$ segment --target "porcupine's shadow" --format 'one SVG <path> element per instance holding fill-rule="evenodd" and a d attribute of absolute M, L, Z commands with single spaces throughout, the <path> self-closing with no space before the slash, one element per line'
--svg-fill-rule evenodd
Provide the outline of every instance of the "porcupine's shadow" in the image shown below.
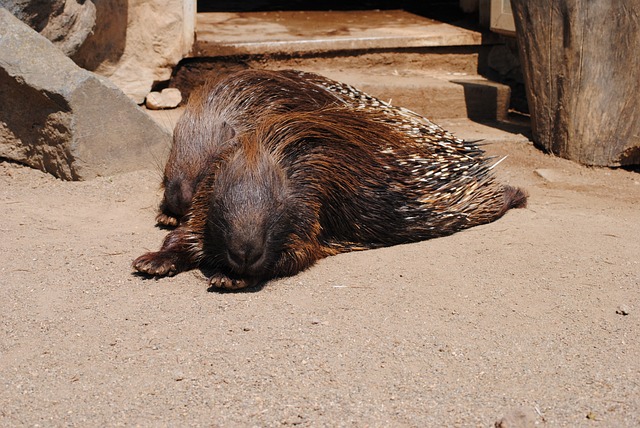
<path fill-rule="evenodd" d="M 256 293 L 262 290 L 268 281 L 262 281 L 253 286 L 237 289 L 218 288 L 213 286 L 208 286 L 206 291 L 212 293 L 224 294 L 231 293 Z M 160 277 L 143 272 L 135 271 L 131 273 L 136 277 L 141 278 L 146 281 L 149 280 L 157 280 L 171 278 L 171 276 L 164 276 Z M 199 269 L 204 278 L 204 283 L 208 282 L 210 277 L 217 271 L 199 268 Z"/>
<path fill-rule="evenodd" d="M 242 294 L 246 293 L 247 294 L 260 292 L 263 288 L 266 283 L 266 281 L 253 286 L 237 289 L 218 288 L 211 286 L 208 287 L 206 291 L 210 293 L 223 294 Z"/>

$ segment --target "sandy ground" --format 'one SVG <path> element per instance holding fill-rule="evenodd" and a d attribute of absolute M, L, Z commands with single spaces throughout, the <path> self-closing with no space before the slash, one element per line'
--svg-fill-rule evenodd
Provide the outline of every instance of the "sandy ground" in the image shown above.
<path fill-rule="evenodd" d="M 40 172 L 10 163 L 0 163 L 0 294 L 0 426 L 475 426 L 489 427 L 502 420 L 502 427 L 542 426 L 631 427 L 640 424 L 640 174 L 623 170 L 591 169 L 542 154 L 516 135 L 487 145 L 490 154 L 511 155 L 496 170 L 503 181 L 525 187 L 530 194 L 529 208 L 511 211 L 497 222 L 431 241 L 332 257 L 296 276 L 272 282 L 258 292 L 210 293 L 201 272 L 191 272 L 160 280 L 146 280 L 131 273 L 130 261 L 145 251 L 157 249 L 166 232 L 153 227 L 160 173 L 157 168 L 84 182 L 63 182 Z M 463 123 L 444 124 L 462 136 L 475 136 Z"/>

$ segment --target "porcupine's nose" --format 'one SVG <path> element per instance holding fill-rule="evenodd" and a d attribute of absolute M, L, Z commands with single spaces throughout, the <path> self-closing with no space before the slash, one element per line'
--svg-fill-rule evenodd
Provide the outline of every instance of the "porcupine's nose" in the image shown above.
<path fill-rule="evenodd" d="M 182 179 L 180 180 L 172 180 L 165 184 L 165 194 L 162 209 L 168 211 L 172 214 L 181 217 L 187 214 L 191 206 L 193 194 L 193 182 Z"/>
<path fill-rule="evenodd" d="M 264 253 L 264 246 L 258 243 L 243 243 L 245 244 L 230 246 L 227 250 L 229 264 L 233 271 L 237 272 L 239 274 L 255 274 L 261 270 Z"/>

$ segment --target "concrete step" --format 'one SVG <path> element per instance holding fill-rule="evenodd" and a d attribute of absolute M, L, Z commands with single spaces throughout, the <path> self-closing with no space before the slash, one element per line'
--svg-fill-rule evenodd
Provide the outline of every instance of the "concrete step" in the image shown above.
<path fill-rule="evenodd" d="M 510 90 L 508 86 L 490 81 L 476 74 L 448 72 L 407 68 L 399 69 L 382 66 L 364 69 L 346 69 L 303 66 L 297 68 L 317 73 L 342 82 L 347 83 L 394 105 L 405 107 L 431 119 L 452 118 L 468 118 L 476 120 L 504 120 L 508 113 Z"/>
<path fill-rule="evenodd" d="M 396 49 L 449 46 L 481 45 L 483 41 L 483 34 L 416 15 L 400 10 L 371 10 L 367 11 L 290 11 L 229 13 L 219 12 L 197 14 L 196 43 L 193 56 L 266 55 L 296 55 L 312 53 L 380 49 Z"/>
<path fill-rule="evenodd" d="M 196 45 L 187 67 L 203 69 L 202 73 L 216 73 L 216 64 L 226 68 L 235 61 L 253 67 L 275 69 L 292 68 L 315 72 L 349 84 L 395 105 L 406 107 L 432 119 L 449 118 L 470 118 L 476 120 L 501 120 L 506 117 L 510 98 L 510 90 L 508 86 L 489 81 L 477 74 L 481 58 L 495 38 L 482 33 L 436 21 L 399 10 L 383 11 L 372 10 L 368 11 L 328 11 L 209 13 L 198 13 Z M 199 82 L 176 83 L 183 92 Z M 190 72 L 191 78 L 199 73 Z"/>
<path fill-rule="evenodd" d="M 317 73 L 333 79 L 344 82 L 392 104 L 407 108 L 432 119 L 447 118 L 470 118 L 476 120 L 502 120 L 507 116 L 511 92 L 509 87 L 486 79 L 471 70 L 458 72 L 423 67 L 422 62 L 414 63 L 409 61 L 393 60 L 394 54 L 387 54 L 384 59 L 361 61 L 361 57 L 333 59 L 315 59 L 311 61 L 302 59 L 284 60 L 246 60 L 242 65 L 255 68 L 278 69 L 297 69 Z M 232 59 L 227 58 L 223 62 L 204 59 L 184 64 L 175 74 L 171 85 L 178 87 L 186 97 L 191 88 L 199 86 L 209 75 L 214 76 L 219 73 L 226 72 L 235 65 Z M 464 70 L 464 65 L 452 68 Z M 430 59 L 421 55 L 423 62 Z"/>

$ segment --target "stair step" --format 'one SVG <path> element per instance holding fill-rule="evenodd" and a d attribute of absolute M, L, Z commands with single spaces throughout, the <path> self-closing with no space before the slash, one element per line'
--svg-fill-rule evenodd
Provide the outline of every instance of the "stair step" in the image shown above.
<path fill-rule="evenodd" d="M 440 119 L 470 118 L 476 120 L 501 120 L 506 117 L 510 99 L 510 90 L 508 86 L 492 82 L 477 75 L 479 59 L 486 53 L 495 39 L 483 33 L 437 21 L 400 10 L 368 10 L 364 11 L 281 11 L 259 12 L 217 12 L 197 14 L 196 43 L 191 58 L 174 83 L 183 91 L 196 86 L 198 82 L 193 81 L 180 85 L 181 78 L 201 80 L 197 69 L 215 74 L 219 65 L 241 63 L 251 67 L 275 69 L 292 68 L 315 72 L 352 85 L 392 104 L 405 107 L 436 121 Z"/>
<path fill-rule="evenodd" d="M 367 70 L 359 69 L 339 70 L 328 68 L 297 67 L 303 70 L 314 72 L 351 85 L 393 105 L 401 106 L 434 120 L 445 118 L 468 118 L 476 120 L 504 120 L 507 116 L 510 97 L 510 87 L 490 81 L 478 75 L 459 73 L 437 73 L 412 69 L 399 71 L 391 68 L 383 67 Z"/>
<path fill-rule="evenodd" d="M 417 48 L 452 46 L 475 46 L 483 44 L 483 34 L 409 13 L 401 10 L 371 10 L 367 11 L 297 11 L 245 12 L 231 13 L 223 12 L 197 13 L 196 42 L 192 57 L 209 57 L 251 55 L 296 55 L 314 53 L 361 50 Z"/>

